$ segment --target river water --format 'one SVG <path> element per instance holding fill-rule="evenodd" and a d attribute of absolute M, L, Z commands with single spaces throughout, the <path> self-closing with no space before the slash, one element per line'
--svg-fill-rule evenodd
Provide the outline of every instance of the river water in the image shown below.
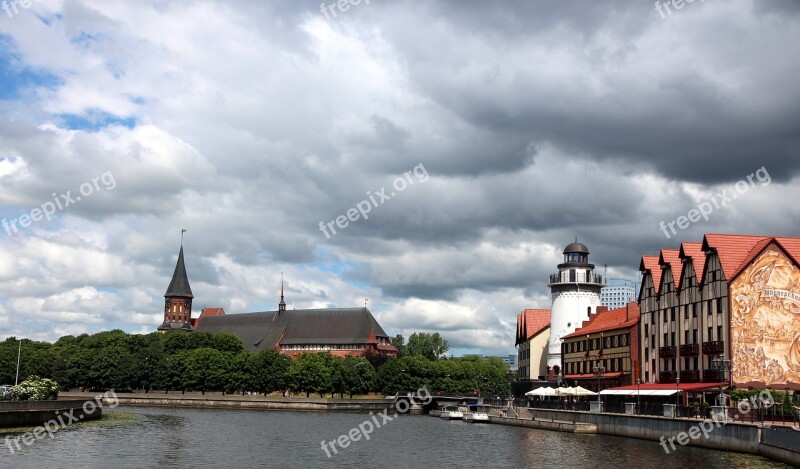
<path fill-rule="evenodd" d="M 274 411 L 119 407 L 106 413 L 116 412 L 125 417 L 110 424 L 80 426 L 59 431 L 52 439 L 45 437 L 11 454 L 7 443 L 0 451 L 0 467 L 119 468 L 148 468 L 165 467 L 188 468 L 209 467 L 232 468 L 279 467 L 329 468 L 334 467 L 363 468 L 584 468 L 639 468 L 652 469 L 679 468 L 782 468 L 787 466 L 755 456 L 681 446 L 668 455 L 657 442 L 598 435 L 580 435 L 506 426 L 444 421 L 434 417 L 404 415 L 387 422 L 375 418 L 382 426 L 373 430 L 369 440 L 352 441 L 347 449 L 337 447 L 338 455 L 329 450 L 330 459 L 321 448 L 321 440 L 330 441 L 356 428 L 366 420 L 374 422 L 368 414 L 348 413 L 299 413 Z"/>

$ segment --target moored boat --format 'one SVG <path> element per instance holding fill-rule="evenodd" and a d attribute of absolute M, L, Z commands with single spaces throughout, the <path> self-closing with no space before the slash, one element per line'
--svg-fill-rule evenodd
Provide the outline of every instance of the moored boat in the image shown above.
<path fill-rule="evenodd" d="M 445 406 L 442 410 L 439 417 L 446 420 L 458 420 L 463 419 L 464 415 L 462 411 L 457 408 L 453 407 L 449 407 Z"/>
<path fill-rule="evenodd" d="M 469 413 L 464 413 L 463 418 L 464 422 L 477 423 L 486 423 L 490 422 L 489 415 L 484 412 L 467 412 Z"/>

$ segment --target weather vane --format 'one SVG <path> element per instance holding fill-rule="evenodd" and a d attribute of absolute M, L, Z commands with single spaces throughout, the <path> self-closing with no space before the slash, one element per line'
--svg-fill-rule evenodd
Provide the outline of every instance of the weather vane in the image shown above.
<path fill-rule="evenodd" d="M 184 235 L 184 233 L 188 231 L 189 230 L 183 229 L 181 229 L 181 246 L 182 246 Z"/>

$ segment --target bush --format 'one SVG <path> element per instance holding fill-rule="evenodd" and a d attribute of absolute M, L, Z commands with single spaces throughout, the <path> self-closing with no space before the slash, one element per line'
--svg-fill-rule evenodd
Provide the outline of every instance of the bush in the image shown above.
<path fill-rule="evenodd" d="M 34 375 L 28 378 L 18 385 L 11 388 L 12 400 L 18 401 L 33 400 L 56 400 L 58 397 L 58 384 L 53 380 L 39 377 Z"/>

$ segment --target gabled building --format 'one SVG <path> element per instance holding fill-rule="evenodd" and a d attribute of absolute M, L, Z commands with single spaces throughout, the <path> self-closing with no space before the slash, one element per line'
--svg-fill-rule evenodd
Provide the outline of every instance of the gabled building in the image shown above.
<path fill-rule="evenodd" d="M 362 356 L 372 351 L 384 353 L 390 356 L 396 356 L 397 350 L 391 344 L 391 340 L 367 308 L 337 308 L 294 310 L 282 310 L 212 316 L 204 318 L 199 322 L 197 330 L 210 333 L 227 332 L 240 338 L 248 350 L 255 352 L 269 349 L 273 349 L 293 358 L 302 353 L 327 352 L 337 356 L 353 355 Z"/>
<path fill-rule="evenodd" d="M 683 242 L 677 251 L 663 250 L 658 258 L 643 256 L 640 265 L 643 284 L 639 300 L 641 308 L 640 332 L 642 336 L 642 380 L 647 383 L 729 382 L 740 387 L 774 387 L 800 390 L 800 269 L 797 261 L 800 257 L 800 238 L 718 234 L 706 234 L 702 243 Z M 718 358 L 730 359 L 731 374 L 719 369 L 713 361 Z"/>
<path fill-rule="evenodd" d="M 517 374 L 519 380 L 545 379 L 547 368 L 547 349 L 550 333 L 551 313 L 549 309 L 526 309 L 517 315 L 517 324 L 515 345 L 518 349 Z"/>
<path fill-rule="evenodd" d="M 613 387 L 635 384 L 639 352 L 639 338 L 638 327 L 640 315 L 639 304 L 631 302 L 620 308 L 609 310 L 605 307 L 598 307 L 596 312 L 575 331 L 563 338 L 562 347 L 564 378 L 568 385 L 578 385 L 598 392 L 598 382 L 600 390 Z"/>
<path fill-rule="evenodd" d="M 248 350 L 255 352 L 273 349 L 293 358 L 304 352 L 327 352 L 339 356 L 352 355 L 363 356 L 372 352 L 393 356 L 397 356 L 397 349 L 391 345 L 391 340 L 367 308 L 337 308 L 294 310 L 287 310 L 282 280 L 280 299 L 277 310 L 260 312 L 226 315 L 223 308 L 204 308 L 199 318 L 191 319 L 192 295 L 185 266 L 183 248 L 181 247 L 173 276 L 165 295 L 164 323 L 157 329 L 161 332 L 179 330 L 190 332 L 195 330 L 208 333 L 228 332 L 240 338 Z"/>

